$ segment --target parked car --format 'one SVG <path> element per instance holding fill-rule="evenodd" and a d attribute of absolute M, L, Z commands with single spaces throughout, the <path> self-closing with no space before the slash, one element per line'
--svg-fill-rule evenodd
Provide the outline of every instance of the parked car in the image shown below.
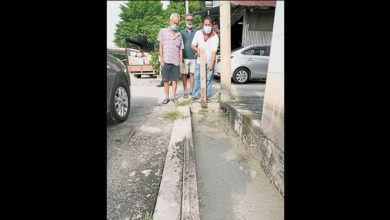
<path fill-rule="evenodd" d="M 231 51 L 231 75 L 233 82 L 240 84 L 249 82 L 249 80 L 254 79 L 261 79 L 266 80 L 266 78 L 268 67 L 270 48 L 270 44 L 261 44 L 257 45 L 253 45 L 237 48 Z M 214 69 L 214 76 L 220 76 L 221 66 L 221 58 L 219 53 L 216 57 L 216 63 Z"/>
<path fill-rule="evenodd" d="M 130 109 L 131 89 L 131 83 L 127 68 L 119 59 L 107 53 L 107 116 L 109 121 L 114 122 L 118 122 L 120 123 L 126 120 L 128 117 Z"/>

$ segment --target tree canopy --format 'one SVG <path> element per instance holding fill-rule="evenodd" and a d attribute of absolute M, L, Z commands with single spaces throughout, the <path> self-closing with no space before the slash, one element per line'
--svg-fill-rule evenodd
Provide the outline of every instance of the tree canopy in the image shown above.
<path fill-rule="evenodd" d="M 169 18 L 172 13 L 178 13 L 181 17 L 178 29 L 181 30 L 185 28 L 185 1 L 171 1 L 166 10 L 162 9 L 163 4 L 159 1 L 147 1 L 131 0 L 120 6 L 122 11 L 120 14 L 120 22 L 116 25 L 117 27 L 116 31 L 114 34 L 114 43 L 120 47 L 124 47 L 124 41 L 125 37 L 137 35 L 139 34 L 149 36 L 149 42 L 156 42 L 158 34 L 161 28 L 169 27 Z M 189 1 L 189 12 L 194 13 L 204 9 L 204 1 Z M 193 26 L 196 27 L 202 22 L 200 16 L 194 16 Z M 133 48 L 137 48 L 137 46 L 132 46 Z"/>

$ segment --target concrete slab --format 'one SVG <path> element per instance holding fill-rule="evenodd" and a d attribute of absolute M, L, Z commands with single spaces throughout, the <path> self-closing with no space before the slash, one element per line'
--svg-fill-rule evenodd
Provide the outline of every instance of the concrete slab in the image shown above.
<path fill-rule="evenodd" d="M 199 211 L 195 163 L 193 147 L 190 111 L 189 106 L 183 106 L 177 108 L 184 116 L 185 118 L 176 120 L 173 126 L 162 178 L 153 218 L 155 220 L 199 220 Z"/>

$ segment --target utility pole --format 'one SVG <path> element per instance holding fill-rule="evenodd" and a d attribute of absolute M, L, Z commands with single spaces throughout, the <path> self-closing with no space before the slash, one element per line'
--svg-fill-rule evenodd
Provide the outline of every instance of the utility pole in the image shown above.
<path fill-rule="evenodd" d="M 186 10 L 186 14 L 190 13 L 189 12 L 189 5 L 188 0 L 185 1 Z"/>
<path fill-rule="evenodd" d="M 221 28 L 220 26 L 221 34 L 220 44 L 221 54 L 221 101 L 225 102 L 230 100 L 231 94 L 231 37 L 230 14 L 230 1 L 220 1 L 220 16 L 221 14 L 220 22 Z"/>

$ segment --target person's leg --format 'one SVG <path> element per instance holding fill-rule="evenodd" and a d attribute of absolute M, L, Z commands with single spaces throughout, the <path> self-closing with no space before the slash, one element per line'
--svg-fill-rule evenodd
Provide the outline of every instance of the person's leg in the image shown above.
<path fill-rule="evenodd" d="M 166 97 L 166 99 L 169 99 L 169 81 L 165 81 L 164 84 L 164 89 Z"/>
<path fill-rule="evenodd" d="M 164 83 L 164 90 L 166 97 L 166 99 L 170 100 L 169 99 L 169 82 L 171 77 L 170 76 L 170 71 L 171 71 L 168 64 L 165 64 L 162 69 L 162 80 Z"/>
<path fill-rule="evenodd" d="M 172 80 L 172 95 L 173 97 L 171 98 L 175 99 L 176 90 L 177 86 L 177 80 Z"/>
<path fill-rule="evenodd" d="M 190 72 L 189 70 L 190 74 L 190 84 L 191 90 L 190 89 L 191 94 L 193 92 L 194 78 L 195 62 L 194 58 L 193 60 L 190 60 Z"/>
<path fill-rule="evenodd" d="M 183 79 L 183 88 L 184 94 L 187 94 L 187 81 L 188 65 L 188 60 L 186 59 L 184 59 L 184 63 L 183 66 L 180 67 L 182 79 Z"/>
<path fill-rule="evenodd" d="M 194 83 L 193 92 L 192 94 L 193 98 L 200 98 L 200 64 L 195 64 L 194 77 Z"/>
<path fill-rule="evenodd" d="M 211 98 L 212 87 L 213 73 L 214 72 L 212 69 L 211 71 L 207 71 L 206 80 L 206 98 L 209 99 Z M 208 66 L 207 64 L 206 67 L 206 71 L 208 67 Z"/>
<path fill-rule="evenodd" d="M 187 74 L 182 74 L 183 80 L 183 88 L 184 94 L 187 94 L 187 87 L 186 89 L 187 85 Z"/>
<path fill-rule="evenodd" d="M 178 66 L 172 65 L 171 72 L 172 76 L 171 81 L 172 79 L 172 97 L 174 102 L 175 102 L 175 98 L 177 86 L 177 82 L 180 78 L 180 66 Z"/>
<path fill-rule="evenodd" d="M 192 94 L 194 86 L 194 73 L 190 73 L 190 86 L 191 90 L 190 88 L 190 93 Z"/>

